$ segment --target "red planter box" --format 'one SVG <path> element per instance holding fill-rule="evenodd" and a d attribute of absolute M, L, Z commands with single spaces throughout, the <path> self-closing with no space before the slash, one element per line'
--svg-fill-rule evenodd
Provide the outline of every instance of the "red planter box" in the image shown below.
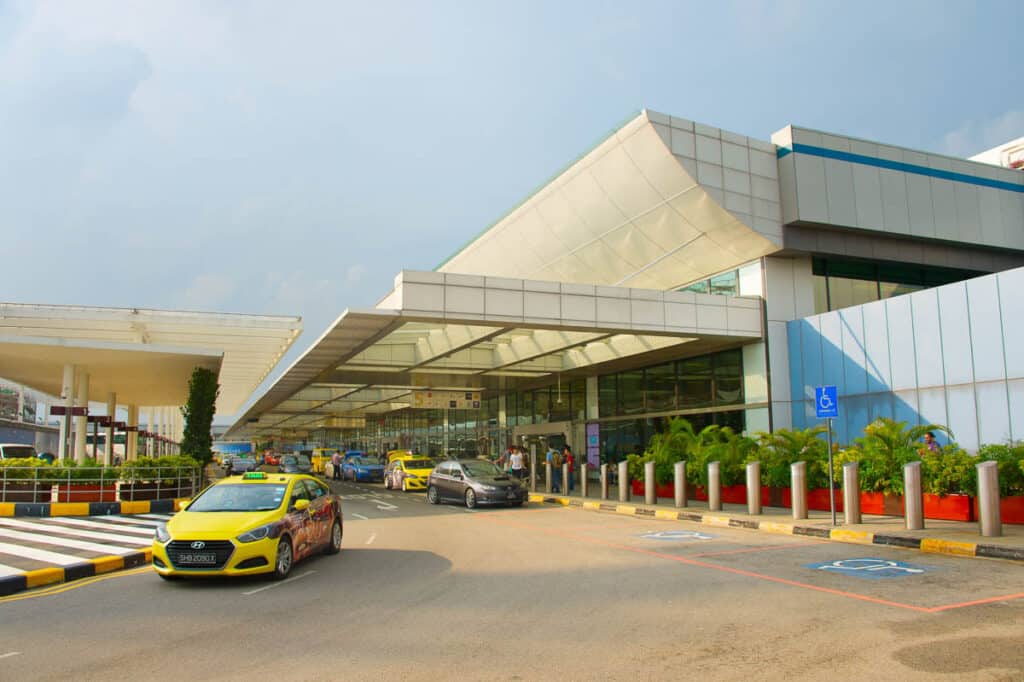
<path fill-rule="evenodd" d="M 113 484 L 100 486 L 99 484 L 71 485 L 62 484 L 58 486 L 57 502 L 112 502 L 116 501 L 116 486 Z"/>
<path fill-rule="evenodd" d="M 763 486 L 761 488 L 761 501 L 763 506 L 773 507 L 792 508 L 792 494 L 790 488 L 782 488 Z"/>
<path fill-rule="evenodd" d="M 674 483 L 668 484 L 656 484 L 656 494 L 658 498 L 674 498 Z M 633 495 L 640 496 L 645 496 L 645 483 L 641 480 L 631 480 L 631 487 Z"/>
<path fill-rule="evenodd" d="M 1024 524 L 1024 496 L 1015 496 L 1011 497 L 1002 498 L 1000 503 L 1002 522 L 1010 524 Z"/>
<path fill-rule="evenodd" d="M 831 507 L 829 501 L 829 489 L 810 489 L 808 493 L 807 501 L 809 510 L 829 511 Z M 841 488 L 833 490 L 835 502 L 835 510 L 839 512 L 843 511 L 843 501 Z"/>
<path fill-rule="evenodd" d="M 903 497 L 900 495 L 896 495 L 878 492 L 867 492 L 861 491 L 860 496 L 861 512 L 864 514 L 879 515 L 902 516 L 904 512 Z"/>
<path fill-rule="evenodd" d="M 954 494 L 942 496 L 927 493 L 923 493 L 924 518 L 929 519 L 960 521 L 970 522 L 975 520 L 973 498 L 967 495 Z"/>

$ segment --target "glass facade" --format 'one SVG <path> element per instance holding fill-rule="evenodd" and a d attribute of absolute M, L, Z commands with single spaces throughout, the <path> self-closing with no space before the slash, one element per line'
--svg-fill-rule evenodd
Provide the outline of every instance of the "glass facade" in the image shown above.
<path fill-rule="evenodd" d="M 708 279 L 697 281 L 679 289 L 681 291 L 718 295 L 735 296 L 739 296 L 739 274 L 738 270 L 731 270 L 726 272 L 722 273 Z"/>
<path fill-rule="evenodd" d="M 935 266 L 922 266 L 896 263 L 827 258 L 813 258 L 815 313 L 827 312 L 901 295 L 907 293 L 976 277 L 983 273 Z"/>

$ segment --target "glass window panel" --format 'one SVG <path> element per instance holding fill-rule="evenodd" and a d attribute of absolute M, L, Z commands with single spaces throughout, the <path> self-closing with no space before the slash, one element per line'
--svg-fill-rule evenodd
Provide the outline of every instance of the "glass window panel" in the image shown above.
<path fill-rule="evenodd" d="M 743 399 L 742 351 L 738 350 L 728 351 L 717 354 L 714 358 L 715 404 L 728 404 L 741 403 Z"/>
<path fill-rule="evenodd" d="M 679 291 L 682 291 L 698 293 L 708 293 L 709 285 L 709 280 L 700 280 L 702 281 L 695 282 L 679 289 Z"/>
<path fill-rule="evenodd" d="M 878 300 L 878 282 L 829 276 L 828 281 L 829 303 L 831 310 L 836 310 L 873 301 Z"/>
<path fill-rule="evenodd" d="M 727 426 L 736 433 L 742 433 L 745 429 L 745 411 L 740 410 L 735 411 L 721 412 L 713 415 L 714 419 L 714 423 L 720 426 Z"/>
<path fill-rule="evenodd" d="M 550 403 L 548 412 L 550 421 L 560 421 L 571 420 L 573 417 L 571 406 L 571 384 L 562 381 L 560 388 L 556 381 L 556 385 L 551 387 Z"/>
<path fill-rule="evenodd" d="M 924 289 L 924 285 L 914 284 L 906 284 L 884 281 L 879 283 L 881 298 L 884 299 L 905 294 Z"/>
<path fill-rule="evenodd" d="M 619 414 L 617 394 L 617 375 L 612 374 L 599 377 L 599 416 L 604 417 L 615 416 Z"/>
<path fill-rule="evenodd" d="M 619 400 L 623 414 L 638 414 L 645 411 L 644 398 L 644 373 L 642 369 L 619 373 Z"/>
<path fill-rule="evenodd" d="M 713 381 L 711 360 L 710 355 L 683 360 L 678 363 L 679 374 L 678 379 L 678 392 L 679 402 L 678 407 L 682 409 L 707 406 L 711 405 L 712 401 Z"/>
<path fill-rule="evenodd" d="M 586 419 L 586 380 L 580 380 L 572 382 L 571 391 L 571 409 L 574 419 L 581 421 Z"/>
<path fill-rule="evenodd" d="M 828 304 L 827 283 L 826 277 L 814 275 L 813 279 L 814 313 L 823 313 L 829 310 Z"/>
<path fill-rule="evenodd" d="M 551 407 L 551 390 L 549 386 L 544 388 L 533 391 L 533 423 L 547 423 L 549 420 L 549 414 Z"/>
<path fill-rule="evenodd" d="M 738 292 L 738 275 L 737 271 L 732 271 L 720 274 L 714 277 L 710 278 L 710 293 L 717 295 L 737 296 Z"/>
<path fill-rule="evenodd" d="M 662 411 L 674 409 L 675 405 L 675 392 L 676 388 L 675 363 L 668 363 L 645 369 L 646 381 L 646 411 Z"/>
<path fill-rule="evenodd" d="M 835 276 L 845 278 L 867 280 L 877 280 L 877 267 L 874 263 L 861 261 L 832 260 L 828 260 L 827 265 L 827 272 L 830 277 Z"/>

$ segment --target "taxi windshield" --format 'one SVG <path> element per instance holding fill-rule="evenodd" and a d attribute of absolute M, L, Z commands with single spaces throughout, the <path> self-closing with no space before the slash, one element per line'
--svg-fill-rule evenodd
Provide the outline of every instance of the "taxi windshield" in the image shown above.
<path fill-rule="evenodd" d="M 428 469 L 433 468 L 433 462 L 428 459 L 410 459 L 403 462 L 406 469 Z"/>
<path fill-rule="evenodd" d="M 246 484 L 221 484 L 210 487 L 187 507 L 187 512 L 246 512 L 267 511 L 276 509 L 281 505 L 287 488 L 286 484 Z"/>

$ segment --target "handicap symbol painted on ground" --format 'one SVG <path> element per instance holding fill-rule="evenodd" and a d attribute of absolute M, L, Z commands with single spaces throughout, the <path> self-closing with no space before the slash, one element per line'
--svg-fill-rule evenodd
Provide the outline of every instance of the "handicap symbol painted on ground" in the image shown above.
<path fill-rule="evenodd" d="M 923 574 L 931 569 L 902 562 L 869 557 L 837 560 L 829 562 L 811 564 L 805 565 L 808 568 L 868 579 L 879 579 L 905 577 Z"/>
<path fill-rule="evenodd" d="M 645 539 L 664 540 L 689 541 L 712 540 L 714 536 L 695 531 L 685 530 L 670 530 L 666 531 L 651 531 L 637 536 Z"/>

